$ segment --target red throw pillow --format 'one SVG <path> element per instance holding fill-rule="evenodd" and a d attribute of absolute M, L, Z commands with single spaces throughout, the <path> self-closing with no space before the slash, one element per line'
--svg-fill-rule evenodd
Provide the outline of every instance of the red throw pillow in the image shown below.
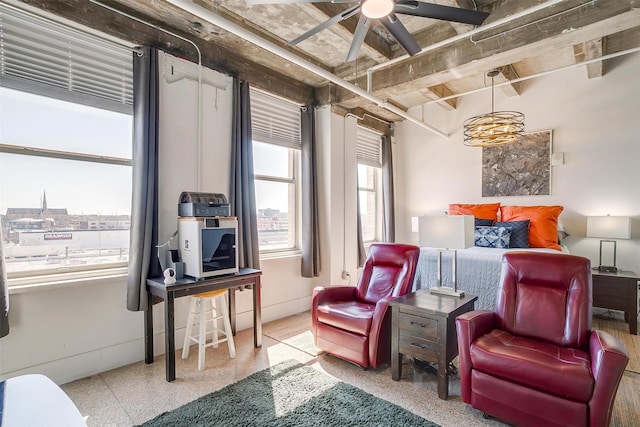
<path fill-rule="evenodd" d="M 557 230 L 558 218 L 560 214 L 563 210 L 563 206 L 501 206 L 500 211 L 502 221 L 511 221 L 530 220 L 529 237 L 529 246 L 533 248 L 548 248 L 561 250 L 558 240 Z"/>
<path fill-rule="evenodd" d="M 493 221 L 497 221 L 497 213 L 501 203 L 492 203 L 490 204 L 449 204 L 448 215 L 472 215 L 476 218 L 485 219 L 489 219 Z"/>

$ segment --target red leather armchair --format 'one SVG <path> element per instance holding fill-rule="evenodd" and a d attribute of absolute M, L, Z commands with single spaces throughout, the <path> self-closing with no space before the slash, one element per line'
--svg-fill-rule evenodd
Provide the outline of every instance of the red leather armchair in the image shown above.
<path fill-rule="evenodd" d="M 366 368 L 376 368 L 390 359 L 390 346 L 391 328 L 388 304 L 391 299 L 404 295 L 411 290 L 419 254 L 419 247 L 410 245 L 385 243 L 371 245 L 360 279 L 357 286 L 316 287 L 313 292 L 312 301 L 312 330 L 316 346 L 331 354 Z"/>
<path fill-rule="evenodd" d="M 613 403 L 628 357 L 626 350 L 620 342 L 609 334 L 591 329 L 592 307 L 592 283 L 589 260 L 578 256 L 548 253 L 515 252 L 504 255 L 502 271 L 496 311 L 472 311 L 456 318 L 462 400 L 485 413 L 519 426 L 609 426 Z"/>

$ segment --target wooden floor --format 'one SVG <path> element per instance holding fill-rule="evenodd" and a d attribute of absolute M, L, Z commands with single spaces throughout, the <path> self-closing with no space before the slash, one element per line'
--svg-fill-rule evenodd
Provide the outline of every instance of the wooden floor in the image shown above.
<path fill-rule="evenodd" d="M 628 324 L 621 320 L 617 319 L 606 319 L 598 317 L 594 317 L 592 325 L 593 329 L 603 330 L 611 334 L 620 340 L 625 346 L 628 352 L 630 360 L 627 366 L 618 391 L 614 405 L 614 409 L 611 424 L 612 427 L 635 427 L 640 426 L 640 335 L 630 335 Z"/>

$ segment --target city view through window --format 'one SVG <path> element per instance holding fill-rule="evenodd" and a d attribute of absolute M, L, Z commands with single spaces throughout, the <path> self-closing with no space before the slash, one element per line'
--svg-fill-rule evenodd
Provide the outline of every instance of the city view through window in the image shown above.
<path fill-rule="evenodd" d="M 296 221 L 295 216 L 296 208 L 296 180 L 299 150 L 262 142 L 253 141 L 253 151 L 257 216 L 257 225 L 259 245 L 261 251 L 291 249 L 296 246 Z"/>
<path fill-rule="evenodd" d="M 131 155 L 132 116 L 4 88 L 0 88 L 0 114 L 2 118 L 0 129 L 0 143 L 3 149 L 0 153 L 0 213 L 6 265 L 9 273 L 42 271 L 49 272 L 74 268 L 88 268 L 126 262 L 128 258 L 131 192 Z M 101 162 L 96 156 L 120 159 L 114 163 Z M 23 148 L 30 148 L 23 154 L 19 154 Z"/>

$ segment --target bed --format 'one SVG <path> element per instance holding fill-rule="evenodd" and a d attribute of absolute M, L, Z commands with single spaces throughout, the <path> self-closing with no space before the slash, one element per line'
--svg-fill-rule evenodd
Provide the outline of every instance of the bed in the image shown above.
<path fill-rule="evenodd" d="M 491 310 L 495 309 L 498 288 L 502 266 L 502 257 L 506 252 L 523 251 L 558 253 L 570 253 L 561 243 L 566 234 L 558 217 L 564 208 L 558 205 L 546 206 L 502 206 L 500 202 L 480 204 L 448 204 L 448 214 L 472 216 L 474 220 L 475 246 L 457 251 L 457 289 L 479 296 L 474 308 Z M 433 235 L 442 234 L 442 225 L 432 221 L 433 227 L 429 228 L 428 222 L 419 219 L 419 240 L 423 242 L 414 281 L 413 291 L 437 286 L 437 266 L 438 248 L 428 247 L 438 245 L 428 242 Z M 442 258 L 442 286 L 451 286 L 452 252 L 444 252 Z"/>
<path fill-rule="evenodd" d="M 474 309 L 482 309 L 493 310 L 496 304 L 497 292 L 502 266 L 502 255 L 507 252 L 520 251 L 529 251 L 559 253 L 570 253 L 564 246 L 560 251 L 554 249 L 540 248 L 525 248 L 503 249 L 480 247 L 475 246 L 470 248 L 457 251 L 457 288 L 469 294 L 477 295 L 478 299 Z M 436 286 L 437 278 L 437 260 L 438 248 L 422 247 L 420 253 L 413 286 L 413 291 Z M 444 252 L 442 256 L 442 278 L 444 286 L 451 286 L 452 252 Z"/>

